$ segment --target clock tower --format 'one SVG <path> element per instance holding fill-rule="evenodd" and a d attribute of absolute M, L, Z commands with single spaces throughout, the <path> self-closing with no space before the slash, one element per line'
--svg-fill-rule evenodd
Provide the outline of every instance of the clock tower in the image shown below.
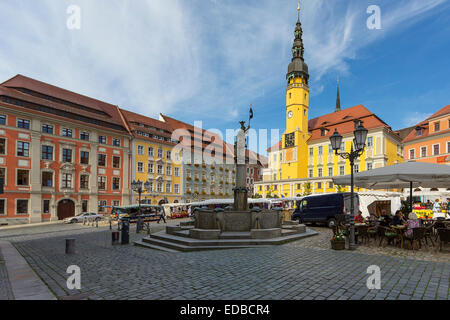
<path fill-rule="evenodd" d="M 283 151 L 282 170 L 281 178 L 283 180 L 307 177 L 308 153 L 307 140 L 309 139 L 308 128 L 309 90 L 308 82 L 309 78 L 308 67 L 304 60 L 304 47 L 302 38 L 303 32 L 300 20 L 300 2 L 299 0 L 298 13 L 298 19 L 294 34 L 295 36 L 292 51 L 292 60 L 288 68 L 288 72 L 286 78 L 287 83 L 286 104 L 286 130 L 283 136 L 282 147 Z"/>

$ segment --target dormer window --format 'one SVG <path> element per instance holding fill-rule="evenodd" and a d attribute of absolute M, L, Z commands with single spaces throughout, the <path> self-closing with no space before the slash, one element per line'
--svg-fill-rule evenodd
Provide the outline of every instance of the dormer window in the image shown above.
<path fill-rule="evenodd" d="M 417 127 L 416 130 L 416 136 L 422 136 L 422 128 L 421 127 Z"/>
<path fill-rule="evenodd" d="M 329 130 L 324 128 L 322 128 L 321 131 L 321 136 L 326 136 L 328 134 Z"/>

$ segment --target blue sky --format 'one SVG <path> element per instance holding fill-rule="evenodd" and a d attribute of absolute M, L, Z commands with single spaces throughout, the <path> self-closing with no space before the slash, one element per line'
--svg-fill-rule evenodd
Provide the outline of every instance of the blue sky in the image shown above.
<path fill-rule="evenodd" d="M 246 119 L 249 105 L 253 103 L 255 114 L 253 126 L 258 129 L 285 128 L 285 76 L 289 62 L 297 13 L 297 0 L 37 0 L 17 0 L 0 2 L 0 27 L 4 32 L 0 46 L 0 80 L 5 80 L 19 73 L 156 118 L 160 112 L 191 123 L 202 119 L 205 128 L 236 128 L 240 119 Z M 337 76 L 341 81 L 341 103 L 344 108 L 360 104 L 365 105 L 395 129 L 413 125 L 450 103 L 448 73 L 450 69 L 450 0 L 302 0 L 302 22 L 304 31 L 305 57 L 310 69 L 311 83 L 310 118 L 334 111 Z M 81 30 L 70 30 L 66 27 L 67 7 L 73 3 L 81 8 Z M 369 30 L 366 26 L 368 5 L 378 5 L 381 9 L 381 30 Z"/>

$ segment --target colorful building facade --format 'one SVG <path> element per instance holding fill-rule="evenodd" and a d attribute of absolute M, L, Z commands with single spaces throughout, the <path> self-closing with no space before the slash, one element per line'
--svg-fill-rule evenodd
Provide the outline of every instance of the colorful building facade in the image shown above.
<path fill-rule="evenodd" d="M 84 212 L 105 212 L 105 206 L 129 204 L 129 150 L 130 136 L 121 117 L 118 107 L 47 84 L 21 75 L 18 75 L 0 85 L 0 177 L 4 182 L 4 193 L 0 195 L 0 223 L 15 224 L 60 220 Z"/>

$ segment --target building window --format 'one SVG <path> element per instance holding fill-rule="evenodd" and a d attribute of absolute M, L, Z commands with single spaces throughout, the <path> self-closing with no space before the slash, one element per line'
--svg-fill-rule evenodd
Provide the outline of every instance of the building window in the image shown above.
<path fill-rule="evenodd" d="M 81 132 L 80 135 L 80 140 L 83 140 L 88 141 L 89 139 L 89 133 L 85 132 Z"/>
<path fill-rule="evenodd" d="M 98 136 L 98 142 L 101 144 L 106 144 L 107 138 L 106 140 L 106 136 Z"/>
<path fill-rule="evenodd" d="M 157 154 L 158 154 L 158 158 L 163 158 L 163 150 L 162 149 L 158 149 Z"/>
<path fill-rule="evenodd" d="M 318 168 L 318 177 L 322 177 L 323 175 L 323 169 L 322 168 Z"/>
<path fill-rule="evenodd" d="M 172 176 L 172 168 L 169 164 L 166 169 L 166 174 L 170 176 L 171 174 Z"/>
<path fill-rule="evenodd" d="M 367 163 L 367 170 L 372 170 L 373 168 L 373 167 L 372 163 Z"/>
<path fill-rule="evenodd" d="M 319 156 L 321 156 L 323 153 L 323 147 L 321 146 L 319 146 L 318 151 Z"/>
<path fill-rule="evenodd" d="M 43 124 L 42 127 L 42 132 L 44 133 L 53 134 L 54 130 L 54 127 L 51 125 Z"/>
<path fill-rule="evenodd" d="M 6 125 L 6 116 L 4 115 L 0 115 L 0 125 Z"/>
<path fill-rule="evenodd" d="M 88 165 L 89 163 L 89 152 L 83 151 L 81 151 L 80 156 L 80 163 L 83 164 Z"/>
<path fill-rule="evenodd" d="M 63 128 L 62 131 L 62 136 L 67 137 L 72 137 L 72 130 L 67 128 Z"/>
<path fill-rule="evenodd" d="M 367 140 L 367 147 L 373 147 L 373 137 L 368 137 Z"/>
<path fill-rule="evenodd" d="M 80 175 L 80 189 L 88 189 L 89 187 L 89 176 L 87 175 Z"/>
<path fill-rule="evenodd" d="M 171 184 L 172 183 L 168 182 L 166 184 L 166 191 L 164 192 L 169 193 L 171 192 Z"/>
<path fill-rule="evenodd" d="M 153 175 L 154 171 L 154 164 L 152 163 L 148 163 L 148 173 L 152 173 Z"/>
<path fill-rule="evenodd" d="M 345 166 L 340 166 L 339 169 L 339 174 L 341 175 L 345 175 Z"/>
<path fill-rule="evenodd" d="M 27 142 L 18 141 L 17 144 L 17 156 L 24 157 L 29 157 L 29 143 Z"/>
<path fill-rule="evenodd" d="M 121 158 L 117 156 L 113 156 L 113 168 L 119 169 L 120 168 Z"/>
<path fill-rule="evenodd" d="M 114 177 L 113 176 L 112 183 L 112 190 L 120 190 L 120 178 Z"/>
<path fill-rule="evenodd" d="M 415 159 L 415 149 L 410 149 L 410 153 L 409 158 L 410 160 Z"/>
<path fill-rule="evenodd" d="M 17 127 L 20 128 L 26 129 L 30 129 L 30 120 L 20 119 L 18 119 L 17 122 Z"/>
<path fill-rule="evenodd" d="M 447 142 L 447 153 L 450 153 L 450 142 Z"/>
<path fill-rule="evenodd" d="M 20 169 L 18 170 L 17 171 L 17 185 L 20 186 L 29 186 L 29 170 L 24 170 Z"/>
<path fill-rule="evenodd" d="M 422 158 L 427 157 L 427 149 L 426 147 L 422 147 L 421 150 L 421 156 Z"/>
<path fill-rule="evenodd" d="M 149 181 L 150 184 L 149 187 L 148 191 L 151 192 L 153 192 L 153 181 Z"/>
<path fill-rule="evenodd" d="M 16 214 L 19 215 L 24 215 L 28 214 L 28 199 L 25 199 L 21 200 L 17 200 L 16 203 Z"/>
<path fill-rule="evenodd" d="M 113 202 L 113 206 L 117 206 L 115 207 L 120 206 L 120 200 L 113 200 L 112 204 Z"/>
<path fill-rule="evenodd" d="M 65 173 L 63 174 L 62 175 L 62 188 L 72 188 L 72 174 Z"/>
<path fill-rule="evenodd" d="M 422 128 L 418 127 L 420 128 L 416 128 L 416 136 L 422 136 Z"/>
<path fill-rule="evenodd" d="M 155 156 L 154 155 L 154 148 L 153 147 L 149 147 L 148 150 L 148 155 L 151 157 Z"/>
<path fill-rule="evenodd" d="M 4 183 L 2 184 L 5 184 L 7 182 L 5 181 L 6 169 L 4 168 L 0 168 L 0 181 Z"/>
<path fill-rule="evenodd" d="M 121 146 L 121 142 L 120 139 L 114 138 L 113 141 L 113 146 L 117 146 L 119 147 Z"/>
<path fill-rule="evenodd" d="M 5 155 L 6 153 L 6 139 L 4 138 L 0 138 L 0 155 Z"/>
<path fill-rule="evenodd" d="M 162 182 L 158 182 L 157 185 L 157 192 L 159 192 L 159 193 L 163 192 L 163 184 Z"/>
<path fill-rule="evenodd" d="M 62 160 L 62 162 L 67 163 L 71 163 L 72 161 L 72 150 L 70 149 L 63 149 Z"/>
<path fill-rule="evenodd" d="M 53 185 L 53 173 L 51 172 L 42 172 L 42 186 L 45 187 L 52 187 Z"/>
<path fill-rule="evenodd" d="M 140 145 L 137 146 L 137 151 L 138 155 L 144 155 L 144 146 Z"/>
<path fill-rule="evenodd" d="M 329 182 L 328 185 L 328 187 L 329 189 L 334 188 L 334 183 L 333 182 Z"/>
<path fill-rule="evenodd" d="M 171 158 L 171 151 L 167 151 L 166 154 L 166 158 L 170 160 Z"/>
<path fill-rule="evenodd" d="M 179 177 L 179 168 L 177 167 L 175 168 L 174 169 L 174 175 L 177 177 Z"/>
<path fill-rule="evenodd" d="M 82 213 L 86 213 L 88 210 L 88 200 L 83 200 L 81 201 L 82 205 Z"/>
<path fill-rule="evenodd" d="M 137 170 L 139 173 L 143 173 L 144 171 L 144 163 L 142 162 L 138 162 L 137 165 Z"/>
<path fill-rule="evenodd" d="M 98 203 L 98 212 L 106 212 L 106 208 L 107 202 L 106 200 L 99 200 Z"/>
<path fill-rule="evenodd" d="M 433 146 L 433 154 L 435 155 L 439 155 L 440 153 L 440 145 L 438 144 L 434 145 Z"/>
<path fill-rule="evenodd" d="M 344 152 L 345 150 L 345 144 L 343 141 L 341 145 L 340 151 Z"/>
<path fill-rule="evenodd" d="M 53 160 L 53 146 L 49 146 L 43 145 L 42 148 L 42 159 L 45 160 Z"/>
<path fill-rule="evenodd" d="M 106 190 L 106 177 L 104 176 L 98 176 L 98 189 L 101 190 Z"/>
<path fill-rule="evenodd" d="M 164 169 L 163 165 L 158 165 L 157 168 L 157 174 L 162 175 L 164 174 Z"/>
<path fill-rule="evenodd" d="M 440 122 L 436 122 L 435 124 L 434 122 L 434 130 L 435 132 L 440 131 Z"/>
<path fill-rule="evenodd" d="M 309 155 L 312 156 L 314 155 L 314 149 L 313 148 L 309 148 Z"/>
<path fill-rule="evenodd" d="M 102 167 L 106 167 L 106 155 L 104 154 L 98 154 L 98 166 Z"/>
<path fill-rule="evenodd" d="M 6 200 L 4 199 L 0 199 L 0 216 L 2 215 L 6 215 Z"/>
<path fill-rule="evenodd" d="M 50 212 L 49 208 L 50 210 L 50 200 L 46 200 L 48 199 L 44 200 L 43 201 L 43 212 L 44 214 L 48 214 Z"/>
<path fill-rule="evenodd" d="M 356 165 L 355 163 L 354 168 L 354 172 L 357 173 L 359 172 L 359 165 Z"/>
<path fill-rule="evenodd" d="M 331 176 L 329 177 L 333 176 L 333 168 L 328 168 L 328 176 Z"/>
<path fill-rule="evenodd" d="M 317 186 L 318 189 L 322 189 L 322 184 L 323 183 L 319 182 L 318 181 Z"/>
<path fill-rule="evenodd" d="M 312 178 L 313 176 L 313 169 L 310 169 L 309 172 L 309 177 Z"/>

